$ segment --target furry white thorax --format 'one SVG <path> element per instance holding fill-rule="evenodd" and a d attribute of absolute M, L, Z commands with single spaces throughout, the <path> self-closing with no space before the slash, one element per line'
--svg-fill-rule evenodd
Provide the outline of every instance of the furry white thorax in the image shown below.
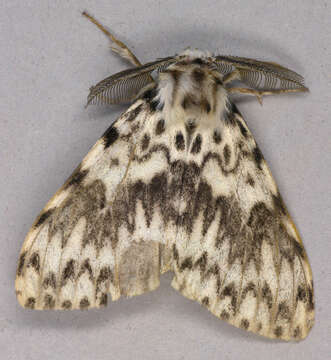
<path fill-rule="evenodd" d="M 164 105 L 163 111 L 166 115 L 167 120 L 171 119 L 176 122 L 185 122 L 193 118 L 197 124 L 208 126 L 223 117 L 229 104 L 227 91 L 222 84 L 222 76 L 216 71 L 206 65 L 202 65 L 191 62 L 196 58 L 202 58 L 200 51 L 190 51 L 186 50 L 185 54 L 194 58 L 187 59 L 183 62 L 179 62 L 168 67 L 166 71 L 160 73 L 158 80 L 158 101 Z"/>
<path fill-rule="evenodd" d="M 189 58 L 189 59 L 200 58 L 208 58 L 212 56 L 210 52 L 208 51 L 203 51 L 203 50 L 187 48 L 182 52 L 178 54 L 179 58 L 181 56 L 185 56 Z"/>

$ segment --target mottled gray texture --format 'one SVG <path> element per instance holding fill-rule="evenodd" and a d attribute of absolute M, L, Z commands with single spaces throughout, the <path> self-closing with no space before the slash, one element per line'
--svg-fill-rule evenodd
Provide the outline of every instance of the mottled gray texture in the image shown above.
<path fill-rule="evenodd" d="M 7 1 L 0 10 L 0 99 L 0 159 L 1 163 L 0 224 L 2 247 L 0 253 L 0 345 L 2 359 L 191 359 L 278 359 L 326 359 L 330 353 L 331 318 L 330 297 L 331 256 L 330 233 L 330 165 L 331 161 L 330 126 L 330 4 L 326 1 L 212 1 L 127 1 L 65 1 Z M 86 8 L 131 47 L 142 62 L 173 54 L 188 46 L 278 62 L 303 74 L 311 93 L 265 98 L 263 108 L 253 99 L 241 98 L 237 103 L 269 164 L 288 208 L 301 233 L 314 274 L 316 305 L 316 324 L 307 339 L 297 344 L 270 341 L 239 330 L 219 320 L 198 304 L 187 300 L 170 287 L 170 274 L 164 276 L 159 289 L 149 294 L 109 304 L 106 309 L 86 312 L 37 312 L 24 310 L 15 302 L 14 279 L 18 255 L 25 235 L 40 210 L 73 170 L 97 139 L 125 107 L 83 109 L 89 87 L 110 74 L 124 69 L 127 64 L 110 54 L 108 40 L 79 13 Z"/>

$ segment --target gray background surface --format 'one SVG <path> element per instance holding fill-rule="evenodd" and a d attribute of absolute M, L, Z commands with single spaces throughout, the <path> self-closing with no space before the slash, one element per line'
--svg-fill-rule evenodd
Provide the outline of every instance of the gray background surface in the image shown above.
<path fill-rule="evenodd" d="M 331 273 L 330 210 L 331 121 L 330 116 L 330 85 L 331 81 L 330 52 L 330 2 L 326 1 L 141 1 L 27 1 L 10 0 L 0 4 L 0 167 L 0 229 L 1 233 L 0 274 L 0 359 L 7 359 L 212 359 L 331 359 L 331 336 L 330 277 Z M 186 299 L 170 287 L 171 273 L 163 276 L 160 288 L 152 293 L 111 303 L 103 310 L 83 312 L 38 312 L 23 310 L 17 303 L 14 291 L 14 282 L 17 259 L 24 237 L 39 211 L 60 186 L 107 127 L 126 107 L 84 108 L 89 87 L 105 77 L 127 67 L 126 63 L 110 53 L 108 40 L 81 15 L 81 11 L 87 9 L 131 47 L 141 61 L 150 61 L 158 57 L 171 55 L 189 46 L 222 53 L 276 61 L 303 74 L 311 92 L 306 94 L 266 97 L 262 108 L 255 99 L 240 98 L 239 106 L 267 160 L 290 212 L 300 231 L 313 269 L 316 300 L 316 324 L 307 339 L 297 344 L 267 340 L 235 328 L 219 320 L 199 305 Z"/>

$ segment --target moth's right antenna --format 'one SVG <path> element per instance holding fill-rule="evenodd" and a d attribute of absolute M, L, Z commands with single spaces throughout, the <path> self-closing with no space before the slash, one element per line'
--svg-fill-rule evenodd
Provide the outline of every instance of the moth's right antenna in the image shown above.
<path fill-rule="evenodd" d="M 112 51 L 116 53 L 122 57 L 127 60 L 132 64 L 136 66 L 140 66 L 142 65 L 138 59 L 126 45 L 122 42 L 116 38 L 100 23 L 93 17 L 85 11 L 81 14 L 87 18 L 99 28 L 110 40 L 116 46 L 111 46 Z"/>

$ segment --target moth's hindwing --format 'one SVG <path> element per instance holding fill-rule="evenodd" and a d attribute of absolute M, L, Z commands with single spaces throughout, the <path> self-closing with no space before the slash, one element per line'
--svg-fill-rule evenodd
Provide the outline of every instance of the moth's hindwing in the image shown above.
<path fill-rule="evenodd" d="M 245 122 L 235 106 L 229 100 L 225 89 L 216 73 L 197 62 L 189 66 L 185 63 L 171 66 L 161 74 L 157 86 L 150 87 L 142 96 L 104 135 L 92 149 L 72 176 L 46 206 L 29 232 L 22 249 L 17 272 L 16 289 L 19 302 L 24 307 L 38 309 L 69 309 L 97 307 L 106 303 L 108 292 L 114 301 L 122 295 L 133 296 L 155 289 L 159 284 L 160 273 L 171 270 L 175 273 L 172 286 L 185 296 L 204 305 L 216 316 L 236 326 L 271 338 L 290 339 L 302 339 L 307 335 L 313 323 L 314 309 L 312 275 L 305 251 L 297 231 L 284 205 L 264 158 Z"/>

